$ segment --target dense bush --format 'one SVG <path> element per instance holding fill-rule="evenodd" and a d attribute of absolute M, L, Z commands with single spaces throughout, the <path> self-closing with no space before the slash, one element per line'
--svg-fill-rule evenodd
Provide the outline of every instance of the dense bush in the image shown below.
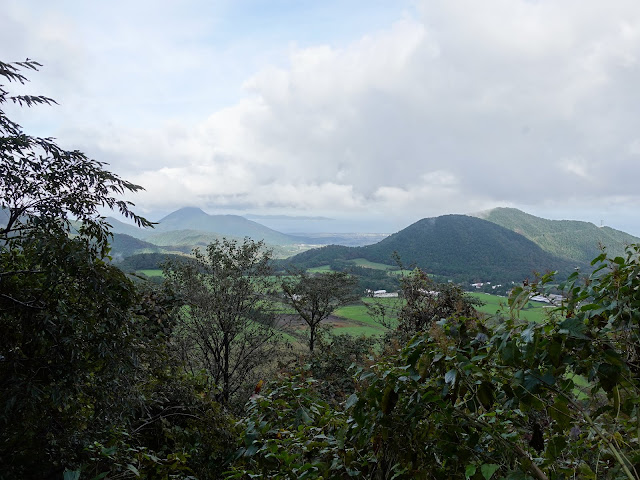
<path fill-rule="evenodd" d="M 594 262 L 597 270 L 584 281 L 575 273 L 562 287 L 568 299 L 542 323 L 525 323 L 514 317 L 488 322 L 479 317 L 454 315 L 429 322 L 399 351 L 357 371 L 358 388 L 332 416 L 311 392 L 312 379 L 306 379 L 306 387 L 296 376 L 272 387 L 264 397 L 256 397 L 245 425 L 245 444 L 232 478 L 260 476 L 279 478 L 343 478 L 464 478 L 483 479 L 639 478 L 640 384 L 640 246 L 629 246 L 626 258 L 599 256 Z M 515 309 L 527 302 L 530 295 L 554 288 L 553 275 L 547 275 L 538 283 L 514 290 L 510 303 Z M 281 450 L 276 439 L 284 435 L 287 440 Z M 287 398 L 288 413 L 283 414 L 283 399 Z"/>
<path fill-rule="evenodd" d="M 215 478 L 223 468 L 231 442 L 232 422 L 195 378 L 175 374 L 179 366 L 168 354 L 174 326 L 171 314 L 175 300 L 170 291 L 139 289 L 118 269 L 108 263 L 110 232 L 98 209 L 105 206 L 115 209 L 144 227 L 151 224 L 131 211 L 131 204 L 115 197 L 142 188 L 123 180 L 81 152 L 62 149 L 50 139 L 29 136 L 0 109 L 0 332 L 0 478 L 66 479 L 119 477 L 172 478 L 187 477 L 197 472 L 201 478 Z M 36 70 L 39 65 L 29 60 L 14 64 L 0 63 L 0 79 L 25 83 L 24 70 Z M 54 104 L 53 100 L 39 96 L 12 96 L 0 86 L 0 105 L 10 101 L 23 105 Z"/>

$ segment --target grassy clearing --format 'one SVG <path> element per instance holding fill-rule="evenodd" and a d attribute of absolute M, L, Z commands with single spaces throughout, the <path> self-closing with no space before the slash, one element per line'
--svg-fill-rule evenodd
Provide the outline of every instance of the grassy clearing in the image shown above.
<path fill-rule="evenodd" d="M 367 337 L 379 336 L 385 333 L 385 329 L 381 327 L 378 328 L 361 325 L 354 325 L 342 327 L 335 327 L 331 330 L 333 334 L 342 335 L 350 335 L 356 337 L 364 336 Z"/>
<path fill-rule="evenodd" d="M 148 277 L 163 277 L 163 274 L 161 269 L 144 269 L 142 270 L 137 270 L 136 273 L 138 274 L 142 274 Z"/>
<path fill-rule="evenodd" d="M 486 304 L 476 309 L 479 311 L 491 315 L 501 314 L 507 316 L 509 315 L 508 298 L 479 292 L 473 292 L 468 294 L 479 299 Z M 537 302 L 529 302 L 519 313 L 519 317 L 527 321 L 540 322 L 545 319 L 546 311 L 545 304 Z"/>
<path fill-rule="evenodd" d="M 335 310 L 334 315 L 349 321 L 357 322 L 379 328 L 383 328 L 380 324 L 373 319 L 369 313 L 367 307 L 368 304 L 381 304 L 391 310 L 399 306 L 399 300 L 396 298 L 372 298 L 364 297 L 361 304 L 348 305 Z M 393 318 L 395 322 L 395 316 Z"/>
<path fill-rule="evenodd" d="M 382 304 L 392 309 L 398 305 L 398 299 L 390 298 L 368 298 L 366 297 L 361 299 L 363 303 L 344 306 L 336 310 L 333 315 L 340 318 L 344 323 L 339 327 L 334 328 L 333 332 L 337 334 L 349 334 L 357 336 L 363 335 L 368 336 L 385 334 L 386 328 L 377 322 L 369 313 L 367 309 L 367 304 Z M 395 319 L 391 320 L 395 323 Z"/>
<path fill-rule="evenodd" d="M 345 334 L 364 335 L 383 334 L 386 329 L 372 318 L 367 309 L 366 304 L 381 304 L 387 307 L 390 313 L 389 318 L 394 326 L 397 321 L 393 314 L 400 308 L 402 300 L 396 298 L 361 298 L 363 303 L 345 306 L 335 310 L 334 315 L 344 321 L 344 326 L 333 329 L 334 333 Z M 506 297 L 474 292 L 469 295 L 482 300 L 486 304 L 478 308 L 479 311 L 492 316 L 498 313 L 509 316 L 509 310 Z M 527 321 L 539 322 L 543 320 L 547 310 L 543 303 L 531 302 L 519 313 L 519 317 Z"/>
<path fill-rule="evenodd" d="M 390 265 L 379 263 L 374 262 L 361 258 L 352 260 L 355 265 L 362 267 L 375 269 L 380 270 L 398 270 L 398 267 Z"/>
<path fill-rule="evenodd" d="M 307 272 L 312 273 L 327 273 L 332 271 L 332 270 L 329 265 L 323 265 L 325 266 L 316 267 L 307 269 Z"/>

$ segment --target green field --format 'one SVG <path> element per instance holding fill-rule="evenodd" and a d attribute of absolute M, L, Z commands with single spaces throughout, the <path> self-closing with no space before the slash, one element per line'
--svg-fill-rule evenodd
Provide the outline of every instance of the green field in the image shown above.
<path fill-rule="evenodd" d="M 335 311 L 334 315 L 345 321 L 345 325 L 334 329 L 334 333 L 343 334 L 350 334 L 358 336 L 363 335 L 368 336 L 385 334 L 386 328 L 372 318 L 367 309 L 366 304 L 379 303 L 391 308 L 398 305 L 398 298 L 371 298 L 365 297 L 361 299 L 362 303 L 344 306 Z M 395 318 L 393 320 L 395 325 Z"/>
<path fill-rule="evenodd" d="M 395 298 L 362 298 L 363 303 L 345 306 L 336 310 L 333 315 L 345 321 L 343 326 L 334 329 L 334 333 L 360 335 L 380 335 L 385 332 L 385 328 L 374 320 L 369 314 L 365 304 L 380 303 L 392 309 L 399 306 L 400 299 Z M 476 308 L 481 312 L 492 316 L 499 312 L 508 317 L 509 309 L 507 303 L 507 298 L 489 294 L 472 292 L 470 295 L 481 300 L 486 305 Z M 547 310 L 546 305 L 538 302 L 529 302 L 525 308 L 519 312 L 519 318 L 528 321 L 539 322 L 543 320 Z M 395 319 L 391 316 L 391 321 L 395 323 Z"/>
<path fill-rule="evenodd" d="M 141 270 L 137 270 L 136 273 L 138 274 L 142 274 L 148 277 L 163 277 L 163 275 L 162 270 L 158 269 L 145 269 Z"/>
<path fill-rule="evenodd" d="M 398 267 L 390 265 L 379 263 L 373 262 L 362 258 L 358 258 L 351 261 L 357 266 L 381 270 L 398 270 Z"/>
<path fill-rule="evenodd" d="M 360 267 L 386 271 L 391 274 L 395 275 L 411 273 L 411 270 L 401 270 L 396 266 L 379 263 L 370 261 L 363 258 L 357 258 L 359 259 L 350 260 L 354 265 Z M 326 273 L 332 271 L 330 265 L 324 265 L 319 267 L 315 267 L 307 269 L 307 272 L 314 273 Z"/>
<path fill-rule="evenodd" d="M 325 266 L 316 267 L 307 269 L 307 272 L 314 273 L 327 273 L 332 271 L 329 265 L 323 265 Z"/>
<path fill-rule="evenodd" d="M 470 293 L 470 295 L 482 301 L 485 305 L 477 308 L 478 311 L 491 315 L 495 315 L 496 313 L 500 313 L 505 316 L 509 316 L 509 309 L 507 297 L 498 296 L 485 293 L 475 292 Z M 544 319 L 547 309 L 545 304 L 538 302 L 529 302 L 519 313 L 519 318 L 527 321 L 540 322 Z"/>
<path fill-rule="evenodd" d="M 386 329 L 372 318 L 367 309 L 366 304 L 380 303 L 392 309 L 399 306 L 399 300 L 395 298 L 374 298 L 362 297 L 361 303 L 344 306 L 338 309 L 332 314 L 342 320 L 333 332 L 339 334 L 348 334 L 356 336 L 366 335 L 364 336 L 383 335 Z M 484 305 L 477 308 L 481 312 L 491 316 L 500 313 L 505 316 L 510 315 L 506 297 L 471 291 L 470 295 L 482 301 Z M 524 320 L 538 322 L 543 320 L 547 309 L 547 305 L 537 302 L 530 302 L 519 313 L 519 317 Z M 148 277 L 162 277 L 162 270 L 156 269 L 139 270 L 135 273 L 142 274 Z M 370 268 L 394 268 L 387 265 L 377 264 L 359 258 L 358 265 Z M 296 314 L 291 307 L 281 304 L 281 314 Z M 307 270 L 313 272 L 330 272 L 329 265 Z M 395 317 L 390 319 L 395 325 Z"/>

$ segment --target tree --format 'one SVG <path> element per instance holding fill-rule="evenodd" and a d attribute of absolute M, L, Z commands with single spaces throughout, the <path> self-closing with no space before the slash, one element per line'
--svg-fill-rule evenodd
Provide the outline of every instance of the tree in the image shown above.
<path fill-rule="evenodd" d="M 450 282 L 444 283 L 439 283 L 435 281 L 419 268 L 416 268 L 407 275 L 403 274 L 400 280 L 400 296 L 394 301 L 387 303 L 377 302 L 366 304 L 369 315 L 382 325 L 391 330 L 387 335 L 404 343 L 417 333 L 429 330 L 435 322 L 452 317 L 460 317 L 475 318 L 479 316 L 475 306 L 483 305 L 481 301 L 465 293 L 459 285 Z"/>
<path fill-rule="evenodd" d="M 229 456 L 233 437 L 233 420 L 221 411 L 199 379 L 189 377 L 168 353 L 167 344 L 172 334 L 175 298 L 170 290 L 145 290 L 137 286 L 107 261 L 110 236 L 108 224 L 98 211 L 99 206 L 116 209 L 143 227 L 151 223 L 129 211 L 130 203 L 116 199 L 121 193 L 138 191 L 141 187 L 124 181 L 81 152 L 63 150 L 53 140 L 29 136 L 0 109 L 0 332 L 0 478 L 79 478 L 81 474 L 90 478 L 183 478 L 193 472 L 203 479 L 217 478 Z M 7 81 L 27 82 L 22 70 L 37 70 L 38 64 L 30 60 L 14 64 L 0 63 L 0 77 Z M 12 101 L 20 105 L 56 104 L 47 97 L 11 95 L 0 85 L 0 105 Z"/>
<path fill-rule="evenodd" d="M 477 317 L 477 313 L 474 307 L 482 304 L 482 302 L 466 294 L 459 285 L 452 283 L 436 283 L 423 270 L 416 269 L 401 280 L 401 291 L 404 302 L 398 315 L 398 329 L 403 335 L 407 339 L 419 332 L 429 329 L 434 322 L 451 317 Z"/>
<path fill-rule="evenodd" d="M 354 301 L 359 297 L 353 292 L 358 280 L 344 272 L 334 272 L 319 274 L 311 274 L 301 271 L 293 275 L 289 275 L 282 280 L 281 285 L 287 303 L 294 308 L 301 318 L 305 321 L 309 328 L 309 350 L 313 353 L 318 327 L 322 321 L 329 317 L 334 310 L 341 306 Z"/>
<path fill-rule="evenodd" d="M 264 243 L 246 239 L 241 243 L 229 239 L 217 240 L 208 246 L 205 254 L 195 249 L 194 259 L 182 261 L 172 260 L 165 265 L 164 272 L 167 279 L 182 298 L 185 306 L 178 311 L 179 323 L 177 333 L 180 355 L 193 375 L 203 369 L 210 379 L 219 389 L 218 399 L 227 404 L 241 388 L 256 382 L 258 370 L 273 358 L 281 336 L 275 328 L 275 308 L 271 299 L 273 283 L 270 262 L 270 252 L 264 249 Z"/>
<path fill-rule="evenodd" d="M 52 139 L 29 136 L 0 109 L 0 304 L 0 421 L 0 462 L 4 467 L 3 473 L 14 478 L 60 476 L 65 468 L 79 465 L 85 447 L 92 441 L 102 437 L 115 425 L 122 425 L 122 412 L 137 401 L 134 387 L 139 377 L 135 364 L 151 353 L 140 340 L 146 320 L 130 311 L 138 300 L 133 284 L 118 270 L 105 262 L 110 236 L 107 221 L 97 213 L 100 206 L 116 209 L 143 227 L 151 224 L 130 210 L 131 203 L 117 199 L 117 195 L 141 189 L 104 169 L 104 165 L 79 152 L 62 149 Z M 41 65 L 30 60 L 11 64 L 0 62 L 0 76 L 4 81 L 25 83 L 24 69 L 34 71 Z M 41 96 L 12 96 L 0 85 L 0 106 L 11 101 L 21 106 L 52 105 L 54 100 Z"/>
<path fill-rule="evenodd" d="M 81 238 L 89 249 L 102 257 L 107 252 L 109 237 L 108 224 L 98 211 L 101 206 L 116 209 L 124 216 L 133 219 L 138 226 L 152 226 L 150 222 L 130 211 L 131 203 L 115 197 L 128 192 L 140 191 L 142 187 L 126 181 L 104 169 L 105 164 L 89 158 L 80 151 L 62 149 L 50 138 L 33 137 L 24 133 L 19 125 L 11 120 L 0 109 L 0 209 L 5 220 L 0 228 L 0 239 L 6 252 L 13 244 L 37 237 L 44 231 L 68 234 L 72 232 Z M 31 60 L 11 64 L 0 62 L 0 76 L 11 82 L 27 83 L 27 79 L 20 70 L 36 70 L 41 65 Z M 0 106 L 10 101 L 21 106 L 46 105 L 56 104 L 54 100 L 43 96 L 11 96 L 0 84 Z M 72 219 L 80 225 L 75 229 Z"/>
<path fill-rule="evenodd" d="M 377 469 L 376 478 L 529 478 L 640 479 L 640 450 L 638 446 L 640 402 L 640 331 L 640 245 L 629 246 L 626 257 L 608 258 L 604 253 L 593 261 L 597 269 L 585 279 L 576 272 L 559 288 L 552 273 L 513 291 L 510 300 L 512 315 L 497 322 L 454 316 L 434 322 L 429 329 L 416 334 L 399 353 L 386 358 L 360 373 L 361 391 L 353 400 L 352 416 L 357 423 L 348 441 L 361 445 L 361 456 Z M 515 315 L 533 294 L 546 294 L 558 288 L 564 292 L 565 300 L 541 322 L 523 322 Z"/>

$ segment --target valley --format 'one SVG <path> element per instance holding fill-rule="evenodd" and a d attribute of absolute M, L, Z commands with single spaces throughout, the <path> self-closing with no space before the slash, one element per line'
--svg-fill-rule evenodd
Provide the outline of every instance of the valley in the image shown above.
<path fill-rule="evenodd" d="M 590 271 L 589 262 L 604 248 L 613 256 L 622 255 L 626 246 L 640 240 L 624 232 L 579 221 L 542 219 L 513 208 L 499 208 L 470 215 L 448 215 L 423 219 L 393 234 L 371 233 L 337 233 L 285 234 L 258 223 L 260 216 L 253 216 L 254 220 L 235 215 L 210 215 L 197 208 L 181 208 L 161 219 L 153 228 L 143 229 L 109 218 L 113 233 L 110 254 L 114 263 L 126 271 L 155 271 L 164 259 L 174 256 L 188 256 L 196 248 L 203 250 L 211 242 L 223 238 L 240 239 L 245 237 L 264 241 L 266 248 L 271 249 L 277 270 L 304 269 L 312 272 L 347 271 L 359 277 L 362 289 L 397 291 L 399 273 L 418 267 L 440 282 L 454 282 L 469 290 L 504 295 L 515 285 L 549 271 L 557 271 L 558 279 L 565 278 L 577 269 L 584 272 Z M 270 218 L 269 222 L 288 225 L 289 230 L 295 230 L 296 217 Z M 312 221 L 321 222 L 323 217 L 302 217 L 301 226 Z"/>

